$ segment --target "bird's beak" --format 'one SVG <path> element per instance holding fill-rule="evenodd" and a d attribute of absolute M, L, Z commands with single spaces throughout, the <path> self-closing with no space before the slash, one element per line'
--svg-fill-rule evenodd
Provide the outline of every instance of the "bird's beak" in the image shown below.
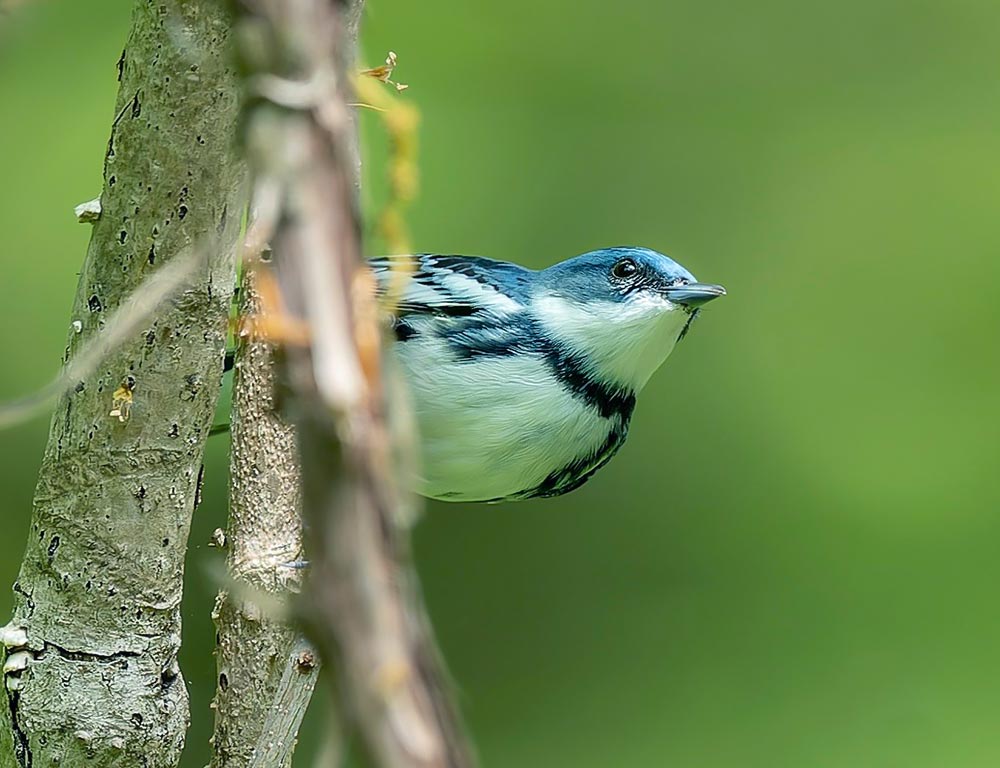
<path fill-rule="evenodd" d="M 669 301 L 690 308 L 697 308 L 714 299 L 727 294 L 725 288 L 719 285 L 696 283 L 685 284 L 666 288 L 665 293 Z"/>

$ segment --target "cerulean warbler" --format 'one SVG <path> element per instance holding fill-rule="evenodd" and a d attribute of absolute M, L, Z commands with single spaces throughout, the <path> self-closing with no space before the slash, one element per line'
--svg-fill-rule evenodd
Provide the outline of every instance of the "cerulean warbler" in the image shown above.
<path fill-rule="evenodd" d="M 511 263 L 476 257 L 431 254 L 370 259 L 381 297 L 388 302 L 396 343 L 394 347 L 411 391 L 421 446 L 419 492 L 429 497 L 451 501 L 495 501 L 559 495 L 578 488 L 611 459 L 625 441 L 637 394 L 688 331 L 703 304 L 726 293 L 721 286 L 698 283 L 690 272 L 663 254 L 639 247 L 616 247 L 589 252 L 537 272 Z"/>

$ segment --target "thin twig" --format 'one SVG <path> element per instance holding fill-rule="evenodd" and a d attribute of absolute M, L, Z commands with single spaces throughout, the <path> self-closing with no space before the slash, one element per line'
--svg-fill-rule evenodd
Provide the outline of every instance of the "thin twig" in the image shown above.
<path fill-rule="evenodd" d="M 36 391 L 21 398 L 0 404 L 0 429 L 5 429 L 28 420 L 51 407 L 57 398 L 93 374 L 105 359 L 137 333 L 160 311 L 162 303 L 194 281 L 211 248 L 194 247 L 185 254 L 175 257 L 142 282 L 119 306 L 111 315 L 102 329 L 95 333 L 69 361 L 54 379 Z M 74 332 L 82 329 L 82 325 L 73 327 Z"/>

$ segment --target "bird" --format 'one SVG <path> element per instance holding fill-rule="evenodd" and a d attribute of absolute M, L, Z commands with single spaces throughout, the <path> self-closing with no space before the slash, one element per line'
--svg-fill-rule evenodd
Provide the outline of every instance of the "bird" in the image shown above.
<path fill-rule="evenodd" d="M 578 489 L 611 460 L 625 442 L 639 391 L 687 334 L 704 304 L 726 294 L 723 286 L 698 282 L 688 270 L 666 255 L 644 247 L 622 246 L 590 251 L 539 270 L 478 256 L 422 254 L 370 258 L 376 294 L 395 342 L 390 345 L 409 390 L 417 431 L 420 457 L 416 491 L 426 497 L 451 502 L 498 502 L 557 496 Z"/>

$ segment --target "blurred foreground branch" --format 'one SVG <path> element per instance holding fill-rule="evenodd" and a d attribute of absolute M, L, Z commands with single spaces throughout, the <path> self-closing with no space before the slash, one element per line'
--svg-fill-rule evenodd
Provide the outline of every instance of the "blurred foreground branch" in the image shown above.
<path fill-rule="evenodd" d="M 390 768 L 463 768 L 475 764 L 447 688 L 409 559 L 409 539 L 402 512 L 407 502 L 394 476 L 382 376 L 380 330 L 371 277 L 361 264 L 360 230 L 354 182 L 357 156 L 346 74 L 354 50 L 339 5 L 325 0 L 242 0 L 237 32 L 252 100 L 245 115 L 247 150 L 261 198 L 273 200 L 273 207 L 258 210 L 262 222 L 270 222 L 282 304 L 282 322 L 271 325 L 275 340 L 284 342 L 284 373 L 290 392 L 288 409 L 297 428 L 303 479 L 303 507 L 309 531 L 306 543 L 311 566 L 303 601 L 304 618 L 323 655 L 336 668 L 349 713 L 355 717 L 376 764 Z M 356 20 L 358 2 L 346 10 Z"/>
<path fill-rule="evenodd" d="M 180 642 L 182 577 L 191 516 L 198 501 L 203 454 L 219 391 L 246 175 L 232 141 L 238 112 L 236 80 L 225 57 L 230 24 L 221 0 L 137 0 L 127 45 L 119 64 L 120 89 L 106 155 L 100 217 L 96 220 L 74 303 L 65 360 L 72 387 L 60 390 L 36 490 L 30 534 L 15 590 L 15 617 L 3 630 L 5 684 L 0 694 L 0 766 L 134 766 L 172 768 L 178 763 L 188 721 L 187 695 L 177 660 Z"/>

